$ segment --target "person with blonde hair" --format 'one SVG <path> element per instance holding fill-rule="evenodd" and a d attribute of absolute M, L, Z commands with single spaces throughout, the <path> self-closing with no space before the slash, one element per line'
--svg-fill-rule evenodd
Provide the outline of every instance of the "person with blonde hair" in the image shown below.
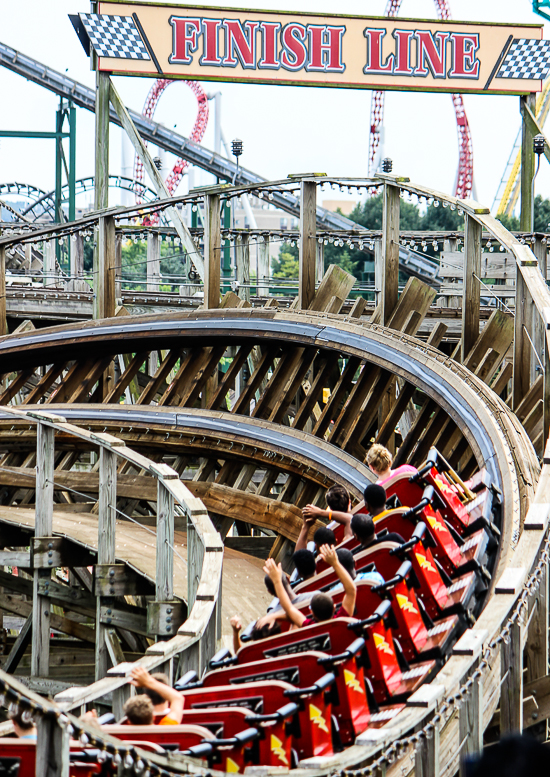
<path fill-rule="evenodd" d="M 418 470 L 414 467 L 406 464 L 392 470 L 393 457 L 389 450 L 385 446 L 378 444 L 373 444 L 367 453 L 366 462 L 369 468 L 378 478 L 377 483 L 381 485 L 395 475 L 405 473 L 415 474 Z"/>

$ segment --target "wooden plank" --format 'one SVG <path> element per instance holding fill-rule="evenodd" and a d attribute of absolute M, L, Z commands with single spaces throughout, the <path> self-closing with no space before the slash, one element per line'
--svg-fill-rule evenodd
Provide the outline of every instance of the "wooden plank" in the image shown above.
<path fill-rule="evenodd" d="M 222 243 L 221 234 L 220 203 L 220 194 L 206 194 L 205 198 L 204 247 L 204 309 L 214 309 L 219 307 L 220 301 L 221 266 L 221 247 Z"/>
<path fill-rule="evenodd" d="M 240 372 L 252 350 L 253 346 L 242 344 L 235 355 L 234 355 L 230 366 L 227 370 L 223 378 L 207 404 L 207 409 L 219 409 L 222 402 L 226 397 L 229 391 L 234 388 Z"/>
<path fill-rule="evenodd" d="M 36 487 L 37 501 L 35 511 L 35 536 L 52 536 L 53 526 L 54 460 L 55 432 L 53 428 L 38 422 L 37 427 L 36 460 Z M 36 569 L 33 574 L 32 645 L 31 668 L 31 675 L 47 677 L 49 672 L 49 642 L 51 623 L 50 603 L 48 598 L 38 594 L 40 581 L 45 578 L 51 578 L 51 569 Z"/>
<path fill-rule="evenodd" d="M 6 250 L 5 246 L 1 246 L 0 249 L 0 335 L 8 334 L 7 320 L 6 315 L 7 310 L 6 305 Z"/>
<path fill-rule="evenodd" d="M 501 643 L 501 673 L 500 720 L 500 730 L 501 736 L 510 733 L 523 731 L 523 672 L 522 627 L 517 622 L 510 625 L 509 640 Z"/>
<path fill-rule="evenodd" d="M 533 146 L 533 139 L 536 134 L 537 122 L 532 120 L 536 114 L 536 93 L 531 93 L 520 96 L 520 110 L 522 117 L 522 128 L 520 183 L 520 230 L 530 233 L 533 229 L 533 194 L 532 185 L 535 169 Z"/>
<path fill-rule="evenodd" d="M 36 760 L 35 777 L 69 777 L 70 769 L 70 738 L 68 727 L 60 725 L 56 715 L 39 715 L 37 722 Z"/>
<path fill-rule="evenodd" d="M 461 362 L 465 361 L 479 336 L 480 302 L 480 283 L 479 279 L 481 270 L 481 248 L 482 226 L 471 216 L 465 213 L 464 253 L 465 251 L 463 300 L 462 305 L 462 327 Z"/>
<path fill-rule="evenodd" d="M 317 184 L 313 181 L 302 180 L 300 184 L 300 213 L 299 266 L 299 280 L 298 303 L 299 308 L 303 310 L 310 308 L 314 300 L 315 294 L 316 252 L 316 192 Z"/>
<path fill-rule="evenodd" d="M 63 363 L 57 363 L 50 366 L 43 376 L 32 390 L 27 395 L 22 404 L 36 404 L 41 400 L 52 385 L 61 375 L 65 366 Z"/>
<path fill-rule="evenodd" d="M 400 189 L 387 181 L 384 185 L 382 224 L 382 236 L 381 277 L 376 277 L 376 285 L 380 290 L 380 307 L 381 321 L 382 325 L 388 325 L 398 301 L 399 249 L 400 199 Z"/>
<path fill-rule="evenodd" d="M 48 627 L 93 644 L 95 640 L 95 634 L 94 630 L 75 621 L 68 618 L 51 613 L 47 619 L 49 623 Z M 32 614 L 36 613 L 37 609 L 36 604 L 29 602 L 24 602 L 19 598 L 9 594 L 2 594 L 0 597 L 0 609 L 27 618 Z M 32 645 L 34 646 L 35 639 L 33 635 Z"/>
<path fill-rule="evenodd" d="M 514 324 L 513 378 L 512 389 L 512 408 L 516 410 L 530 389 L 533 331 L 533 315 L 534 309 L 532 297 L 520 271 L 518 269 L 516 283 L 516 298 Z"/>
<path fill-rule="evenodd" d="M 116 510 L 117 488 L 117 454 L 101 446 L 100 451 L 98 521 L 98 549 L 97 560 L 99 565 L 114 564 L 116 557 Z M 95 679 L 98 680 L 105 676 L 109 667 L 109 653 L 106 641 L 106 628 L 101 619 L 101 609 L 106 600 L 98 596 L 96 602 Z"/>
<path fill-rule="evenodd" d="M 135 404 L 150 404 L 156 396 L 157 392 L 162 391 L 169 374 L 182 354 L 182 349 L 174 348 L 167 353 L 156 374 L 150 380 L 148 384 L 143 390 Z"/>
<path fill-rule="evenodd" d="M 32 623 L 33 617 L 31 613 L 27 618 L 20 631 L 9 653 L 5 662 L 3 663 L 2 670 L 8 674 L 14 674 L 22 657 L 31 641 L 32 637 Z"/>
<path fill-rule="evenodd" d="M 334 296 L 342 300 L 346 300 L 355 283 L 355 278 L 350 274 L 337 265 L 332 264 L 328 268 L 308 308 L 314 311 L 326 311 L 327 307 Z"/>
<path fill-rule="evenodd" d="M 467 777 L 467 772 L 463 770 L 464 757 L 478 755 L 483 749 L 483 683 L 479 680 L 475 680 L 468 695 L 464 700 L 462 706 L 459 711 L 459 741 L 464 743 L 461 753 L 461 768 L 460 773 L 461 777 Z"/>
<path fill-rule="evenodd" d="M 269 556 L 276 538 L 275 536 L 253 536 L 249 537 L 234 536 L 225 538 L 225 546 L 244 553 L 249 554 L 261 559 L 267 559 Z"/>
<path fill-rule="evenodd" d="M 141 368 L 147 361 L 149 354 L 146 350 L 135 354 L 128 362 L 126 368 L 113 388 L 109 391 L 104 400 L 104 403 L 118 403 L 123 395 L 126 389 L 134 379 Z"/>
<path fill-rule="evenodd" d="M 101 319 L 115 316 L 116 301 L 115 284 L 116 279 L 115 274 L 116 261 L 115 242 L 115 218 L 111 216 L 103 216 L 99 218 L 98 237 L 98 263 L 95 290 L 95 317 Z"/>

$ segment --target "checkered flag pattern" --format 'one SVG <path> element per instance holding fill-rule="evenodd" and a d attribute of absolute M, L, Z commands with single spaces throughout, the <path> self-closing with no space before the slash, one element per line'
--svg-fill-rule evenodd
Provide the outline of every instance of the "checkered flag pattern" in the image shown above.
<path fill-rule="evenodd" d="M 81 13 L 80 17 L 89 37 L 91 45 L 99 57 L 141 60 L 150 60 L 150 56 L 132 16 L 118 16 L 103 14 L 91 14 Z"/>
<path fill-rule="evenodd" d="M 528 79 L 545 79 L 550 71 L 550 41 L 534 39 L 514 39 L 495 78 Z"/>

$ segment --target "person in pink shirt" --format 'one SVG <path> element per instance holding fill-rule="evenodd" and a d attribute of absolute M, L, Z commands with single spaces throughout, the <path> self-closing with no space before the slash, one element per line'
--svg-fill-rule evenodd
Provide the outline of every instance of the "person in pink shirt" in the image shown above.
<path fill-rule="evenodd" d="M 409 473 L 416 474 L 417 469 L 410 465 L 403 465 L 392 470 L 393 457 L 389 450 L 385 447 L 379 444 L 373 444 L 367 453 L 366 462 L 369 468 L 378 477 L 377 484 L 382 485 L 392 477 L 396 475 Z"/>

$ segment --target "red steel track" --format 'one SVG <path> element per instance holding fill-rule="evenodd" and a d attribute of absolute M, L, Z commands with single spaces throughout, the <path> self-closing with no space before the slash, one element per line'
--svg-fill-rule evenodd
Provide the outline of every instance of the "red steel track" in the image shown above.
<path fill-rule="evenodd" d="M 195 81 L 187 81 L 186 83 L 196 96 L 198 107 L 197 116 L 189 139 L 195 143 L 200 143 L 204 136 L 209 116 L 208 98 L 201 85 Z M 168 79 L 157 79 L 149 91 L 142 113 L 147 118 L 152 119 L 161 96 L 166 88 L 175 81 Z M 185 169 L 189 164 L 187 160 L 180 158 L 176 162 L 165 183 L 170 195 L 174 195 L 183 175 Z M 140 182 L 144 181 L 144 170 L 142 161 L 136 153 L 134 164 L 134 179 Z M 139 186 L 136 190 L 136 203 L 141 202 L 141 192 Z"/>
<path fill-rule="evenodd" d="M 471 134 L 461 94 L 451 94 L 456 117 L 459 145 L 459 155 L 458 172 L 455 190 L 455 196 L 462 198 L 467 198 L 471 196 L 473 184 L 473 152 Z M 376 155 L 380 145 L 380 135 L 383 124 L 385 91 L 375 91 L 372 97 L 371 110 L 369 154 L 369 173 L 372 174 L 376 172 L 373 168 Z M 438 17 L 444 20 L 451 19 L 450 10 L 447 0 L 434 0 Z M 394 17 L 398 15 L 402 0 L 388 0 L 385 14 L 389 17 Z"/>

